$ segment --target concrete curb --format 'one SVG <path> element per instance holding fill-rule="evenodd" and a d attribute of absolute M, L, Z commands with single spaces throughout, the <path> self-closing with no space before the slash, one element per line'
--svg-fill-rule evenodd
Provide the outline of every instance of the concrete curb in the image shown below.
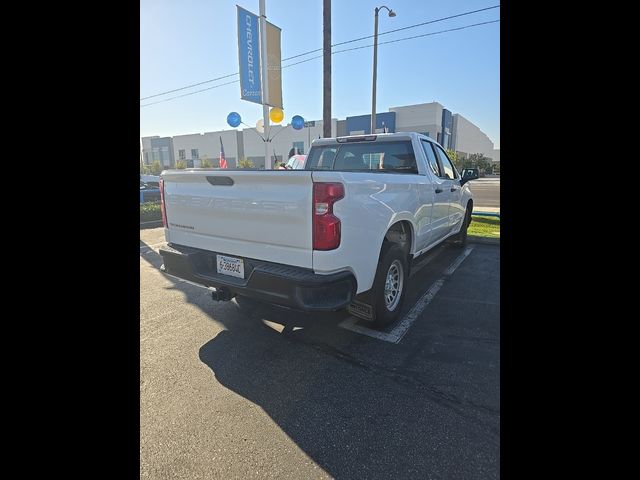
<path fill-rule="evenodd" d="M 497 238 L 485 237 L 468 235 L 468 242 L 481 244 L 500 245 L 500 238 Z"/>
<path fill-rule="evenodd" d="M 140 225 L 140 229 L 146 229 L 162 227 L 163 223 L 162 224 L 162 220 L 157 220 L 155 221 L 141 222 Z"/>

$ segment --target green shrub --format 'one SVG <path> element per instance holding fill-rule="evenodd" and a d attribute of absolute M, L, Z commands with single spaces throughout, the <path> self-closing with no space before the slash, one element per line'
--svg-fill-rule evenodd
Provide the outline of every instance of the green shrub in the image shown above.
<path fill-rule="evenodd" d="M 162 219 L 161 214 L 160 202 L 150 202 L 146 203 L 140 204 L 140 223 L 151 221 L 157 221 Z"/>
<path fill-rule="evenodd" d="M 251 168 L 255 167 L 254 166 L 253 162 L 249 159 L 245 158 L 243 158 L 238 161 L 238 167 L 242 169 Z"/>

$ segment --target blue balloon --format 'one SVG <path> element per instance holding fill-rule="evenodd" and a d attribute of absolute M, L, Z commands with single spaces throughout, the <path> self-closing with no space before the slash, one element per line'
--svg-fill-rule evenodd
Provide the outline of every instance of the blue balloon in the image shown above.
<path fill-rule="evenodd" d="M 227 117 L 227 122 L 230 126 L 235 128 L 236 127 L 240 125 L 241 121 L 241 116 L 236 112 L 231 112 Z"/>
<path fill-rule="evenodd" d="M 304 126 L 304 118 L 298 115 L 296 115 L 292 117 L 291 123 L 292 127 L 296 130 L 301 130 Z"/>

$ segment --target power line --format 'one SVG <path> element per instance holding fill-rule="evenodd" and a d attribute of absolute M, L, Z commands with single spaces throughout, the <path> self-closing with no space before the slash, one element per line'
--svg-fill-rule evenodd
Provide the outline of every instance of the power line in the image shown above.
<path fill-rule="evenodd" d="M 139 107 L 141 108 L 156 104 L 161 103 L 179 98 L 199 93 L 213 89 L 223 86 L 232 84 L 239 83 L 239 80 L 233 80 L 235 81 L 228 82 L 210 87 L 180 95 L 161 100 L 142 105 Z M 202 83 L 207 83 L 206 81 Z"/>
<path fill-rule="evenodd" d="M 384 42 L 379 42 L 378 45 L 383 45 L 418 38 L 449 32 L 466 29 L 472 27 L 495 23 L 500 22 L 499 18 L 498 20 L 488 21 L 450 29 L 418 35 L 403 38 Z M 356 50 L 364 48 L 369 48 L 373 47 L 373 44 L 367 45 L 358 47 L 354 47 L 347 49 L 340 50 L 332 53 L 341 53 L 349 51 Z"/>
<path fill-rule="evenodd" d="M 193 87 L 198 86 L 216 81 L 238 75 L 238 71 L 237 73 L 227 75 L 209 80 L 190 85 L 172 90 L 167 91 L 141 98 L 140 101 L 156 97 L 167 94 L 172 93 Z"/>
<path fill-rule="evenodd" d="M 466 12 L 442 18 L 408 26 L 384 32 L 377 34 L 380 36 L 404 30 L 439 22 L 472 14 L 500 7 L 500 4 L 495 6 L 487 7 L 482 9 Z M 370 35 L 330 45 L 332 48 L 338 46 L 375 37 L 374 35 Z M 293 56 L 283 60 L 284 61 L 324 50 L 321 48 Z"/>
<path fill-rule="evenodd" d="M 392 43 L 439 34 L 459 30 L 461 30 L 477 26 L 489 24 L 498 22 L 501 20 L 496 20 L 483 22 L 445 30 L 419 35 L 393 40 L 385 42 L 379 42 L 378 45 L 382 45 Z M 373 43 L 369 45 L 367 45 L 340 50 L 331 53 L 333 54 L 340 53 L 366 48 L 370 48 L 373 47 Z M 284 69 L 286 68 L 313 60 L 318 59 L 324 57 L 320 55 L 284 66 L 280 69 Z"/>
<path fill-rule="evenodd" d="M 463 30 L 468 28 L 500 22 L 500 19 L 468 25 L 465 26 L 448 29 L 435 32 L 431 32 L 426 34 L 416 35 L 399 39 L 378 43 L 378 45 L 382 45 L 387 44 L 435 35 L 454 31 Z M 227 85 L 239 83 L 239 80 L 229 82 L 225 83 L 188 93 L 146 104 L 140 106 L 140 108 L 168 101 L 206 91 Z M 340 50 L 331 53 L 332 55 L 360 49 L 373 47 L 373 43 L 372 45 L 367 45 Z M 280 69 L 284 69 L 296 65 L 324 57 L 320 55 L 284 66 Z"/>
<path fill-rule="evenodd" d="M 380 36 L 400 31 L 443 21 L 493 9 L 501 7 L 498 5 L 476 10 L 428 21 L 384 32 L 377 34 Z M 163 92 L 145 97 L 140 98 L 141 101 L 194 87 L 239 75 L 239 71 L 234 73 L 194 84 Z M 283 62 L 323 50 L 324 49 L 320 48 L 282 59 Z M 374 35 L 367 36 L 338 43 L 331 45 L 332 48 L 338 46 L 366 39 L 373 38 Z M 230 84 L 228 82 L 219 86 Z M 294 64 L 302 63 L 300 61 Z M 317 57 L 313 57 L 312 59 L 319 58 Z M 172 97 L 176 98 L 180 97 Z M 161 102 L 153 102 L 157 103 Z"/>

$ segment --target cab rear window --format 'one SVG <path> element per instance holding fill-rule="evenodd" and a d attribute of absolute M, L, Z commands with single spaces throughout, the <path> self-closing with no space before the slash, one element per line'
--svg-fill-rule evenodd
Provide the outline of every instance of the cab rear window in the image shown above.
<path fill-rule="evenodd" d="M 411 141 L 401 141 L 354 143 L 347 143 L 314 147 L 310 150 L 305 170 L 363 171 L 393 172 L 406 173 L 417 173 L 416 160 Z"/>

